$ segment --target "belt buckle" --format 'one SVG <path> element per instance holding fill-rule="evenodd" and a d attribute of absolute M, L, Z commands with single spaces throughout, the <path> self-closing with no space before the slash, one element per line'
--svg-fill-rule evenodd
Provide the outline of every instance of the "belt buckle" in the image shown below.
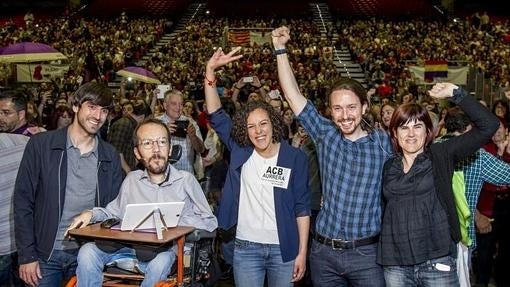
<path fill-rule="evenodd" d="M 339 247 L 335 247 L 335 244 L 337 241 L 340 245 L 341 244 L 346 241 L 342 239 L 331 239 L 331 246 L 333 250 L 342 250 L 345 248 Z"/>

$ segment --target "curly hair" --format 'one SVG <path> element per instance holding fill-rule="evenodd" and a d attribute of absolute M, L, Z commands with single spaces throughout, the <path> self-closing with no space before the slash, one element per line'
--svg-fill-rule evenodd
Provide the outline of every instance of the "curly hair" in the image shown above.
<path fill-rule="evenodd" d="M 250 113 L 257 109 L 261 109 L 267 112 L 269 116 L 270 121 L 272 125 L 272 138 L 273 142 L 279 142 L 282 140 L 284 133 L 284 127 L 283 120 L 281 114 L 274 110 L 272 106 L 268 103 L 264 101 L 249 101 L 236 113 L 233 119 L 233 126 L 231 132 L 233 138 L 240 146 L 244 147 L 253 146 L 253 144 L 250 140 L 248 136 L 247 119 Z"/>

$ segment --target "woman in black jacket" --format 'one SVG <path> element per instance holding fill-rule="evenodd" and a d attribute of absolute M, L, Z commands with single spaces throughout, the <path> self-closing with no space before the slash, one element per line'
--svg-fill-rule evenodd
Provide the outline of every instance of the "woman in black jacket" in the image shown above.
<path fill-rule="evenodd" d="M 402 105 L 394 113 L 390 123 L 389 130 L 396 155 L 386 163 L 383 172 L 383 196 L 385 204 L 378 254 L 378 261 L 384 268 L 386 286 L 460 286 L 456 271 L 456 245 L 461 238 L 458 218 L 452 188 L 452 178 L 455 164 L 478 149 L 488 141 L 497 128 L 498 122 L 495 116 L 458 86 L 450 83 L 438 83 L 429 92 L 430 96 L 437 98 L 448 98 L 462 108 L 474 124 L 471 130 L 465 134 L 440 143 L 434 143 L 434 128 L 426 108 L 414 103 Z"/>

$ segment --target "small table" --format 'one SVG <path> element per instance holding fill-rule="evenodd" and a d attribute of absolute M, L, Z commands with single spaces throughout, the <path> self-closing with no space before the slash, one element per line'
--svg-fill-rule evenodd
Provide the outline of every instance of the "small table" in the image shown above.
<path fill-rule="evenodd" d="M 100 223 L 98 223 L 81 228 L 70 230 L 69 234 L 75 238 L 89 241 L 98 240 L 103 240 L 134 245 L 138 244 L 147 246 L 160 247 L 170 245 L 173 241 L 177 241 L 177 282 L 178 286 L 182 286 L 184 277 L 184 263 L 183 265 L 185 236 L 193 231 L 196 228 L 187 226 L 179 226 L 163 230 L 163 239 L 157 239 L 156 233 L 140 232 L 133 232 L 102 228 L 100 227 Z"/>

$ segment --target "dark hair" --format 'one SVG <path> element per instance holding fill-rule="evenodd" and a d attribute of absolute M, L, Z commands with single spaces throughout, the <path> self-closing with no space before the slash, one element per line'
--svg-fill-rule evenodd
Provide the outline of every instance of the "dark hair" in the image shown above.
<path fill-rule="evenodd" d="M 464 132 L 471 122 L 468 116 L 458 107 L 454 107 L 449 109 L 447 113 L 444 121 L 445 123 L 445 127 L 448 133 L 456 132 L 460 132 L 460 133 Z"/>
<path fill-rule="evenodd" d="M 253 145 L 248 136 L 247 125 L 247 119 L 250 113 L 257 109 L 261 109 L 267 112 L 272 126 L 272 131 L 273 133 L 272 138 L 273 142 L 279 142 L 282 140 L 284 132 L 283 131 L 283 120 L 281 114 L 276 111 L 270 104 L 264 101 L 248 101 L 235 115 L 233 119 L 233 126 L 231 132 L 231 134 L 235 141 L 241 146 L 245 147 Z"/>
<path fill-rule="evenodd" d="M 85 102 L 88 101 L 95 105 L 98 105 L 102 107 L 109 107 L 109 108 L 113 107 L 113 98 L 112 91 L 105 85 L 101 83 L 93 82 L 88 82 L 79 87 L 77 91 L 74 93 L 73 102 L 73 106 L 79 106 Z"/>
<path fill-rule="evenodd" d="M 343 78 L 339 78 L 332 81 L 331 88 L 329 95 L 331 96 L 332 93 L 338 90 L 348 90 L 353 92 L 359 99 L 362 105 L 365 104 L 370 105 L 370 104 L 367 97 L 367 92 L 365 88 L 357 81 L 353 79 L 349 78 L 345 78 L 341 77 Z"/>
<path fill-rule="evenodd" d="M 428 111 L 426 108 L 416 103 L 407 103 L 409 104 L 400 105 L 395 111 L 390 122 L 389 130 L 392 143 L 394 148 L 397 153 L 402 153 L 402 149 L 399 145 L 397 135 L 397 129 L 402 126 L 409 122 L 416 121 L 421 121 L 424 123 L 427 130 L 427 137 L 424 145 L 424 149 L 431 144 L 435 137 L 433 124 Z"/>
<path fill-rule="evenodd" d="M 150 109 L 145 102 L 139 103 L 140 102 L 135 102 L 137 103 L 132 104 L 133 110 L 133 114 L 137 116 L 141 116 L 142 115 L 147 116 L 148 112 L 150 115 Z"/>
<path fill-rule="evenodd" d="M 42 123 L 41 116 L 39 113 L 37 105 L 32 100 L 28 100 L 27 102 L 27 106 L 26 115 L 25 117 L 27 122 L 30 124 L 36 125 L 38 126 L 42 126 Z M 30 104 L 31 105 L 32 105 L 34 112 L 34 114 L 31 114 L 28 112 Z"/>
<path fill-rule="evenodd" d="M 366 104 L 367 106 L 367 110 L 370 110 L 370 103 L 367 96 L 367 90 L 356 80 L 348 78 L 341 77 L 332 81 L 331 87 L 329 95 L 329 102 L 331 106 L 331 96 L 335 91 L 342 90 L 348 90 L 353 92 L 359 99 L 362 106 Z M 367 114 L 362 114 L 362 120 L 360 124 L 361 128 L 366 131 L 372 130 L 374 128 L 369 124 L 370 120 Z"/>
<path fill-rule="evenodd" d="M 284 127 L 284 129 L 285 133 L 284 138 L 287 139 L 289 132 L 293 134 L 297 133 L 298 129 L 299 124 L 300 125 L 296 117 L 294 116 L 292 121 L 290 125 L 290 131 L 289 131 L 287 126 Z M 289 110 L 293 112 L 291 108 L 289 107 L 284 107 L 282 114 L 282 120 L 284 115 L 288 110 Z"/>
<path fill-rule="evenodd" d="M 385 106 L 389 106 L 395 108 L 393 109 L 397 109 L 398 105 L 395 102 L 391 101 L 386 102 L 388 103 L 381 104 L 380 108 L 381 112 L 382 110 Z"/>
<path fill-rule="evenodd" d="M 5 100 L 10 99 L 13 104 L 16 111 L 19 112 L 23 110 L 26 111 L 27 109 L 27 100 L 26 95 L 23 91 L 17 90 L 5 90 L 7 91 L 3 91 L 0 95 L 0 100 Z"/>
<path fill-rule="evenodd" d="M 504 115 L 503 121 L 510 122 L 510 110 L 508 102 L 504 100 L 500 99 L 501 100 L 496 100 L 493 104 L 492 109 L 492 113 L 495 114 L 496 106 L 499 104 L 503 106 L 505 108 L 506 112 L 505 117 Z"/>
<path fill-rule="evenodd" d="M 165 124 L 160 120 L 159 119 L 149 118 L 150 119 L 146 119 L 138 124 L 135 129 L 133 133 L 133 145 L 136 146 L 138 145 L 139 139 L 137 134 L 139 129 L 144 125 L 153 124 L 162 126 L 166 130 L 169 143 L 171 146 L 171 135 L 169 130 L 166 124 Z"/>
<path fill-rule="evenodd" d="M 49 130 L 53 130 L 57 129 L 58 123 L 59 118 L 65 113 L 67 112 L 69 116 L 70 116 L 72 120 L 74 117 L 74 113 L 72 109 L 70 107 L 66 106 L 59 106 L 52 112 L 49 118 L 47 129 Z"/>
<path fill-rule="evenodd" d="M 192 99 L 188 99 L 183 101 L 183 106 L 187 104 L 185 103 L 191 103 L 193 107 L 192 108 L 191 115 L 190 115 L 192 119 L 197 119 L 198 115 L 198 106 L 196 101 Z"/>

